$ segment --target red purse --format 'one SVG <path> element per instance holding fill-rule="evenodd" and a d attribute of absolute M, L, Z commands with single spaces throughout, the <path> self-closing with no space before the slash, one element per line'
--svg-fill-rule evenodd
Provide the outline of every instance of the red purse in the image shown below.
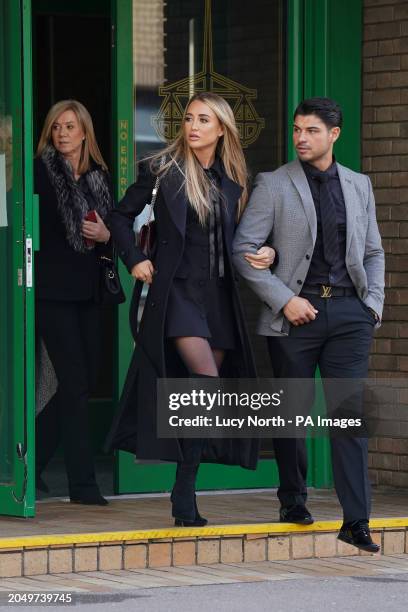
<path fill-rule="evenodd" d="M 152 217 L 160 183 L 161 175 L 157 175 L 150 203 L 150 209 L 147 222 L 141 226 L 138 235 L 138 246 L 146 257 L 151 260 L 154 259 L 157 248 L 157 234 L 156 221 Z M 162 156 L 160 163 L 160 170 L 165 163 L 165 156 Z"/>

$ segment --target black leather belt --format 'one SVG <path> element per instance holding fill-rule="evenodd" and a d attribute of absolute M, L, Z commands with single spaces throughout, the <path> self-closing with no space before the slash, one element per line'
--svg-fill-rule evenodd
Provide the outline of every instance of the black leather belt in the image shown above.
<path fill-rule="evenodd" d="M 325 285 L 304 285 L 301 291 L 302 294 L 306 294 L 317 295 L 323 298 L 353 296 L 357 295 L 354 287 L 336 287 Z"/>

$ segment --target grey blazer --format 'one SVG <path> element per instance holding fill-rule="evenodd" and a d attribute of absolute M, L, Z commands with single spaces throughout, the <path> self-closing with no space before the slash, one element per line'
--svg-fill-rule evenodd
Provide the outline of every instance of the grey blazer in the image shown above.
<path fill-rule="evenodd" d="M 269 336 L 288 334 L 289 323 L 281 311 L 291 297 L 300 293 L 310 265 L 316 239 L 317 223 L 314 203 L 307 179 L 299 160 L 295 160 L 274 171 L 257 175 L 250 199 L 236 231 L 233 246 L 233 259 L 236 269 L 262 301 L 263 306 L 258 323 L 257 333 Z M 346 267 L 360 299 L 381 317 L 384 303 L 384 254 L 376 219 L 374 197 L 370 180 L 367 176 L 353 171 L 337 163 L 339 177 L 345 201 L 347 225 L 346 240 Z M 279 253 L 279 261 L 272 274 L 269 269 L 257 271 L 247 263 L 243 256 L 245 252 L 255 252 L 266 242 L 273 245 Z"/>

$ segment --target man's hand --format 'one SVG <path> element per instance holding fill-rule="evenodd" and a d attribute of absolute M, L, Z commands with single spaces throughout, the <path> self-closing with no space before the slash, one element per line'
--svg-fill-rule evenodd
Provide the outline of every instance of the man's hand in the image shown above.
<path fill-rule="evenodd" d="M 318 312 L 308 300 L 294 295 L 283 308 L 284 315 L 292 325 L 297 326 L 314 321 Z"/>
<path fill-rule="evenodd" d="M 131 275 L 136 279 L 140 281 L 145 282 L 148 284 L 152 283 L 154 271 L 154 266 L 150 260 L 145 260 L 137 264 L 133 267 L 131 271 Z"/>
<path fill-rule="evenodd" d="M 275 251 L 272 247 L 264 246 L 258 250 L 256 254 L 250 253 L 245 253 L 244 256 L 246 260 L 253 268 L 258 269 L 266 269 L 270 267 L 273 263 L 275 258 Z"/>

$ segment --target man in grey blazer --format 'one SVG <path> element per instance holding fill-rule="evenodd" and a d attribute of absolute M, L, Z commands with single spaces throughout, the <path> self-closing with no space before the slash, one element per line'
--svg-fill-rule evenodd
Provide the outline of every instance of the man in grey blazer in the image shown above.
<path fill-rule="evenodd" d="M 263 303 L 257 332 L 267 337 L 268 348 L 275 377 L 313 379 L 317 365 L 323 379 L 362 379 L 367 376 L 369 354 L 374 328 L 380 325 L 384 298 L 384 254 L 376 220 L 375 205 L 370 179 L 339 164 L 333 156 L 333 145 L 340 135 L 343 114 L 335 101 L 326 98 L 313 98 L 300 103 L 294 114 L 293 139 L 298 158 L 273 172 L 261 173 L 256 178 L 252 195 L 235 234 L 234 247 L 234 265 Z M 336 491 L 343 510 L 343 523 L 338 538 L 367 551 L 377 552 L 379 547 L 372 541 L 368 525 L 370 510 L 370 486 L 368 478 L 368 445 L 366 437 L 332 436 L 331 441 L 332 464 Z M 305 505 L 307 495 L 306 484 L 307 467 L 305 439 L 275 438 L 274 443 L 280 478 L 278 494 L 281 504 L 280 521 L 310 524 L 313 520 Z M 273 271 L 256 269 L 253 265 L 253 254 L 266 242 L 273 245 L 278 253 L 278 262 Z"/>

